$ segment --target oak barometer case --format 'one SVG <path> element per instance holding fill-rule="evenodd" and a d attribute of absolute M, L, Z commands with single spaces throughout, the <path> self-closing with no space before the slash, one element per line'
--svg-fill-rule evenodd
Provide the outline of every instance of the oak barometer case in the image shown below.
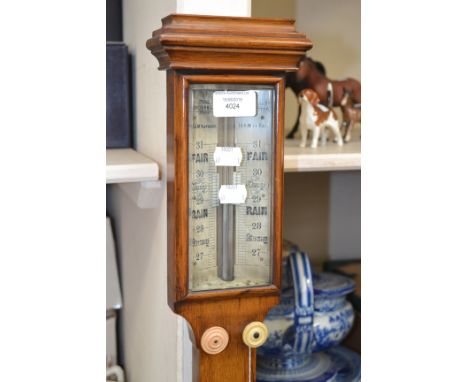
<path fill-rule="evenodd" d="M 281 268 L 283 189 L 283 130 L 285 74 L 297 70 L 298 61 L 312 45 L 305 35 L 295 31 L 293 20 L 281 20 L 172 14 L 162 20 L 162 28 L 155 31 L 147 46 L 160 62 L 159 70 L 167 70 L 167 178 L 168 200 L 168 302 L 172 309 L 190 322 L 200 354 L 200 381 L 241 381 L 254 380 L 255 348 L 265 341 L 268 332 L 261 322 L 270 308 L 279 302 Z"/>

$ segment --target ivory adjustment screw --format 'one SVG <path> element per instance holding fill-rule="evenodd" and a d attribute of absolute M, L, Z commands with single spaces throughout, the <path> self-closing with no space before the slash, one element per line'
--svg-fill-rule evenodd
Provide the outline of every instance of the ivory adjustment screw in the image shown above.
<path fill-rule="evenodd" d="M 244 328 L 242 338 L 243 336 L 243 342 L 250 348 L 255 348 L 259 347 L 264 344 L 267 339 L 268 335 L 268 329 L 264 323 L 256 321 L 250 323 Z"/>
<path fill-rule="evenodd" d="M 201 338 L 201 346 L 204 351 L 209 354 L 216 354 L 220 353 L 227 347 L 229 340 L 229 334 L 225 329 L 221 327 L 216 326 L 208 329 L 204 332 Z"/>

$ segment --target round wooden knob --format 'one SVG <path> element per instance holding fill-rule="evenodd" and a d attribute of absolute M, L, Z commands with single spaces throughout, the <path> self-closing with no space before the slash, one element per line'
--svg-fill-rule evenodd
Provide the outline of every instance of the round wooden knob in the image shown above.
<path fill-rule="evenodd" d="M 260 322 L 252 322 L 246 326 L 243 331 L 243 340 L 246 345 L 251 348 L 255 348 L 259 347 L 264 344 L 267 339 L 268 335 L 268 329 L 264 323 Z"/>
<path fill-rule="evenodd" d="M 217 327 L 212 327 L 206 330 L 203 334 L 201 340 L 201 346 L 204 351 L 209 354 L 217 354 L 223 351 L 227 347 L 229 340 L 229 334 L 224 328 L 215 326 Z"/>

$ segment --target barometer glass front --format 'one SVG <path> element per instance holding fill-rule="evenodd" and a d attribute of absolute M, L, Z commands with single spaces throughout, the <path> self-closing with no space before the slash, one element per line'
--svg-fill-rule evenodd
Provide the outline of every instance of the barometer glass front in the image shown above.
<path fill-rule="evenodd" d="M 276 98 L 275 85 L 216 84 L 190 84 L 189 89 L 189 143 L 188 154 L 189 167 L 189 290 L 200 291 L 270 285 L 272 280 L 273 208 L 274 143 L 275 135 Z"/>

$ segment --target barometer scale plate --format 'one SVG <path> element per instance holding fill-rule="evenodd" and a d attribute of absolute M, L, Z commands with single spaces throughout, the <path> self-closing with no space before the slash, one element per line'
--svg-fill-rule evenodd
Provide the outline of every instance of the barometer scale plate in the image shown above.
<path fill-rule="evenodd" d="M 272 277 L 271 267 L 273 215 L 272 210 L 273 193 L 272 180 L 274 172 L 272 154 L 274 134 L 275 88 L 271 85 L 207 84 L 191 84 L 189 88 L 189 150 L 189 289 L 194 292 L 210 290 L 270 285 Z"/>

